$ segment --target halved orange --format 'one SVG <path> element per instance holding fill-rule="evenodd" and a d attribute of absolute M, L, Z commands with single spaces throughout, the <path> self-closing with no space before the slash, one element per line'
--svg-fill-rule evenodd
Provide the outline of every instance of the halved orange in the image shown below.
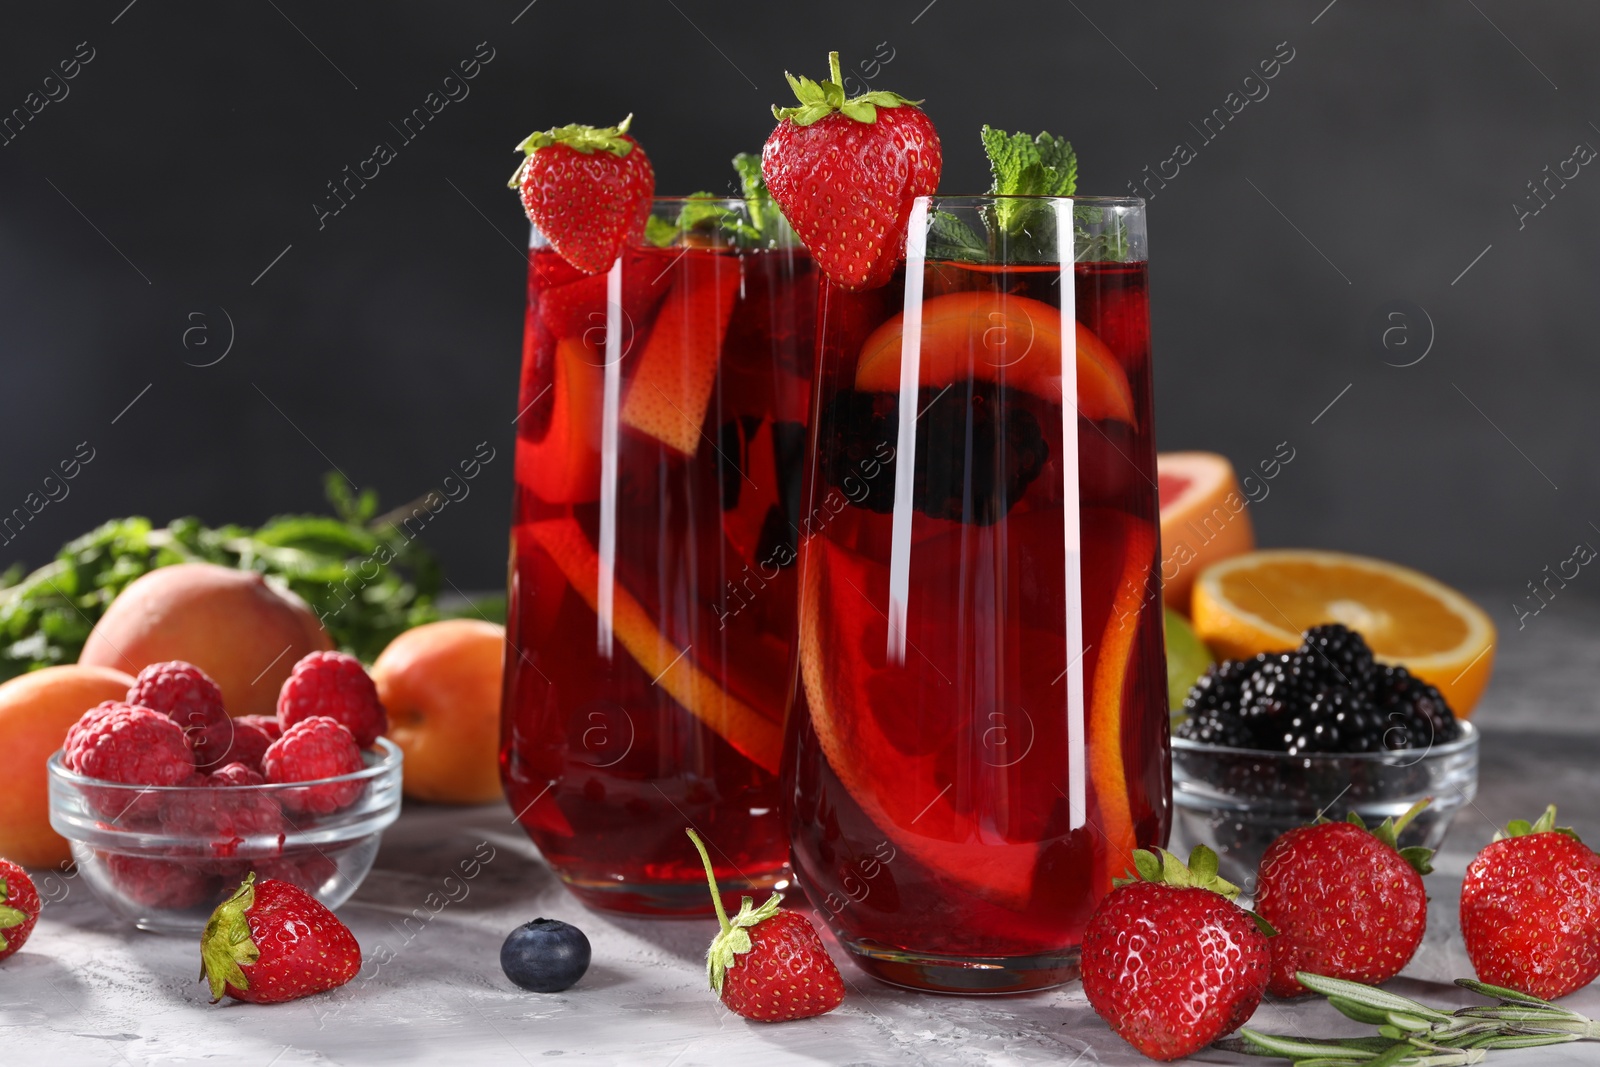
<path fill-rule="evenodd" d="M 528 406 L 551 405 L 544 435 L 537 442 L 519 436 L 516 455 L 516 479 L 544 502 L 561 504 L 589 502 L 598 499 L 600 486 L 600 420 L 603 392 L 603 371 L 598 353 L 579 336 L 561 340 L 556 347 L 550 398 L 538 398 Z"/>
<path fill-rule="evenodd" d="M 1417 571 L 1385 561 L 1327 550 L 1259 550 L 1216 563 L 1199 575 L 1192 600 L 1194 630 L 1220 657 L 1247 658 L 1262 652 L 1286 651 L 1299 646 L 1304 629 L 1335 621 L 1361 633 L 1380 662 L 1401 664 L 1438 689 L 1459 717 L 1468 716 L 1478 702 L 1492 672 L 1496 629 L 1486 614 L 1462 594 Z"/>
<path fill-rule="evenodd" d="M 613 631 L 618 642 L 671 697 L 740 752 L 771 773 L 777 773 L 782 744 L 782 727 L 729 693 L 696 664 L 692 656 L 669 641 L 633 594 L 618 582 L 613 590 Z M 528 534 L 549 554 L 573 588 L 594 611 L 598 609 L 599 556 L 575 519 L 562 518 L 527 523 Z"/>
<path fill-rule="evenodd" d="M 801 582 L 800 675 L 813 731 L 830 769 L 863 812 L 894 843 L 927 867 L 986 901 L 1020 911 L 1035 897 L 1042 842 L 1062 833 L 1066 819 L 1067 696 L 1059 681 L 1067 664 L 1062 636 L 1023 620 L 986 636 L 998 658 L 987 666 L 953 605 L 942 601 L 937 581 L 917 586 L 923 604 L 908 619 L 906 663 L 886 664 L 887 621 L 881 610 L 888 568 L 819 536 L 808 541 Z M 1128 670 L 1154 554 L 1154 532 L 1117 511 L 1084 509 L 1083 627 L 1092 642 L 1085 651 L 1088 802 L 1100 892 L 1128 865 L 1135 843 L 1122 752 L 1122 717 Z M 1062 590 L 1064 575 L 1059 533 L 1049 537 L 1045 527 L 1062 519 L 1058 511 L 1011 519 L 1009 552 L 1028 552 L 1010 568 L 1025 606 L 1040 586 Z M 1028 711 L 1028 757 L 995 763 L 983 748 L 986 729 L 999 705 Z M 924 541 L 916 550 L 929 574 L 953 570 L 957 544 L 971 554 L 971 539 L 956 533 L 946 545 Z"/>
<path fill-rule="evenodd" d="M 988 291 L 970 290 L 933 297 L 922 304 L 919 385 L 936 387 L 971 378 L 1019 388 L 1056 404 L 1063 400 L 1061 309 L 1028 297 Z M 1094 421 L 1113 419 L 1134 425 L 1133 401 L 1127 375 L 1111 350 L 1081 322 L 1076 323 L 1077 405 L 1081 414 Z M 861 391 L 890 392 L 899 390 L 904 312 L 883 322 L 864 342 L 857 365 L 856 388 Z"/>

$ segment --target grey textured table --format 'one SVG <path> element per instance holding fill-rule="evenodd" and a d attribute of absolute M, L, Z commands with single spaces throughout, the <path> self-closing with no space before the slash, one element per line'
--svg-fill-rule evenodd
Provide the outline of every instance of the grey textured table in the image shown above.
<path fill-rule="evenodd" d="M 342 912 L 370 961 L 356 981 L 331 994 L 273 1007 L 207 1004 L 195 942 L 124 930 L 80 885 L 47 909 L 28 947 L 0 967 L 0 1064 L 218 1064 L 247 1065 L 461 1063 L 527 1065 L 571 1060 L 684 1067 L 692 1064 L 1147 1063 L 1105 1028 L 1075 986 L 1033 995 L 980 999 L 918 995 L 877 984 L 844 963 L 851 992 L 841 1009 L 821 1019 L 782 1025 L 751 1024 L 729 1014 L 704 987 L 702 955 L 712 923 L 615 919 L 588 912 L 563 891 L 503 807 L 410 809 L 387 835 L 375 869 Z M 1600 741 L 1600 609 L 1572 601 L 1531 621 L 1525 632 L 1503 634 L 1496 679 L 1476 720 L 1484 728 L 1480 797 L 1456 819 L 1429 884 L 1433 898 L 1427 941 L 1395 989 L 1466 1004 L 1447 980 L 1471 972 L 1456 928 L 1455 901 L 1464 865 L 1500 824 L 1557 802 L 1566 821 L 1600 841 L 1600 796 L 1595 777 Z M 594 963 L 582 983 L 564 994 L 542 996 L 514 990 L 498 970 L 498 945 L 513 926 L 541 914 L 580 924 L 594 943 Z M 1266 1002 L 1253 1022 L 1264 1029 L 1331 1035 L 1351 1028 L 1321 1002 Z M 1506 1066 L 1600 1063 L 1600 1044 L 1582 1044 L 1495 1055 Z M 455 898 L 424 923 L 411 917 L 431 892 Z M 475 878 L 446 886 L 461 862 L 491 852 Z M 1575 1009 L 1600 1015 L 1600 985 L 1568 998 Z M 1270 1063 L 1208 1051 L 1195 1059 L 1208 1063 Z"/>

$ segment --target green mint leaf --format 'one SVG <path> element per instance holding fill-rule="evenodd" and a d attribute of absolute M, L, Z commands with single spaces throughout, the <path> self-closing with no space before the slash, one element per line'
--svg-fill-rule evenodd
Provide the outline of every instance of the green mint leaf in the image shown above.
<path fill-rule="evenodd" d="M 1010 134 L 985 125 L 981 131 L 981 138 L 990 163 L 992 178 L 990 192 L 1002 196 L 1070 196 L 1075 192 L 1077 179 L 1077 159 L 1069 142 L 1043 131 L 1036 137 L 1023 133 Z M 1034 205 L 1000 200 L 996 206 L 997 221 L 1006 234 L 1015 235 L 1023 230 Z"/>
<path fill-rule="evenodd" d="M 935 211 L 930 220 L 927 237 L 926 254 L 928 259 L 980 262 L 987 258 L 989 253 L 986 242 L 960 218 L 948 212 Z"/>
<path fill-rule="evenodd" d="M 645 229 L 645 239 L 650 243 L 658 247 L 670 247 L 677 239 L 678 229 L 675 225 L 653 214 L 647 218 Z"/>
<path fill-rule="evenodd" d="M 768 232 L 768 224 L 775 209 L 766 185 L 761 166 L 761 155 L 757 153 L 738 153 L 731 162 L 739 177 L 741 193 L 747 201 L 751 223 L 758 234 L 765 236 Z"/>

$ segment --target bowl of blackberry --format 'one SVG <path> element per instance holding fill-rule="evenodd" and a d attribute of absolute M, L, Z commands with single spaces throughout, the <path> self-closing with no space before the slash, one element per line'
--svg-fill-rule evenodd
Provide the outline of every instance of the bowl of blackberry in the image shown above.
<path fill-rule="evenodd" d="M 1439 691 L 1401 666 L 1377 661 L 1360 634 L 1336 622 L 1307 630 L 1298 649 L 1214 664 L 1191 688 L 1173 723 L 1174 841 L 1184 851 L 1203 843 L 1219 854 L 1223 877 L 1250 889 L 1263 851 L 1284 831 L 1322 818 L 1339 819 L 1354 811 L 1370 824 L 1401 815 L 1420 800 L 1432 801 L 1406 828 L 1400 844 L 1438 848 L 1456 811 L 1476 796 L 1479 734 L 1469 722 L 1457 718 Z"/>

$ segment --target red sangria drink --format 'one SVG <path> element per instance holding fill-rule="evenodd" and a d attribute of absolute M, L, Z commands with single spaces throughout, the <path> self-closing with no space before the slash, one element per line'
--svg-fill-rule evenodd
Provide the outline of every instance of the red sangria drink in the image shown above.
<path fill-rule="evenodd" d="M 656 200 L 644 239 L 630 242 L 608 272 L 584 275 L 535 235 L 532 247 L 517 447 L 502 740 L 502 774 L 512 811 L 556 872 L 588 905 L 641 914 L 709 914 L 704 868 L 682 833 L 692 825 L 709 844 L 717 881 L 732 895 L 762 893 L 783 880 L 788 856 L 777 783 L 795 622 L 800 491 L 815 339 L 816 276 L 809 259 L 769 201 Z"/>
<path fill-rule="evenodd" d="M 1165 844 L 1170 820 L 1170 782 L 1143 208 L 1141 200 L 923 196 L 911 210 L 906 259 L 886 286 L 857 293 L 823 283 L 813 473 L 802 513 L 797 677 L 785 782 L 795 875 L 821 914 L 869 973 L 896 984 L 945 991 L 1006 993 L 1074 979 L 1083 930 L 1098 901 L 1132 865 L 1131 850 Z"/>

